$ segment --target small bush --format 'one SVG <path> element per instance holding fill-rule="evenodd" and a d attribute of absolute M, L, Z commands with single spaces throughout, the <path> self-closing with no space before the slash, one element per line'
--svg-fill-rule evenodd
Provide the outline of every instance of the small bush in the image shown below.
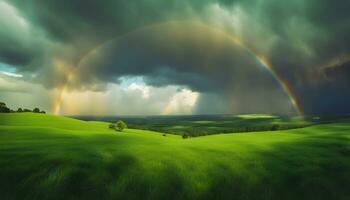
<path fill-rule="evenodd" d="M 166 134 L 161 135 L 164 136 L 166 136 Z"/>
<path fill-rule="evenodd" d="M 112 123 L 110 124 L 109 125 L 110 130 L 111 129 L 115 129 L 116 127 L 116 125 Z"/>
<path fill-rule="evenodd" d="M 186 133 L 182 135 L 182 138 L 185 139 L 189 138 L 189 135 Z"/>
<path fill-rule="evenodd" d="M 280 128 L 280 126 L 276 124 L 274 124 L 273 126 L 272 124 L 271 130 L 274 131 L 281 129 Z"/>

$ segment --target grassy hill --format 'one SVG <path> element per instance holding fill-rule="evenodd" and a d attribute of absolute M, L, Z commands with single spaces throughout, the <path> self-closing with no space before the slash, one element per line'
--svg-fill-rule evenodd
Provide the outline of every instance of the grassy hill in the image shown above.
<path fill-rule="evenodd" d="M 62 117 L 30 113 L 0 114 L 0 199 L 350 199 L 350 123 L 346 122 L 318 125 L 297 129 L 259 133 L 225 134 L 187 139 L 174 135 L 163 136 L 156 132 L 130 129 L 120 132 L 108 129 L 108 124 L 101 122 L 88 122 Z"/>

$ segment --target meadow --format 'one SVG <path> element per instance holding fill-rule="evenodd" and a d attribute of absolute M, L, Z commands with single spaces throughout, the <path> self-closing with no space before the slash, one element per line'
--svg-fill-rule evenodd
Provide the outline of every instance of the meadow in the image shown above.
<path fill-rule="evenodd" d="M 9 113 L 0 115 L 0 199 L 292 199 L 350 199 L 350 120 L 345 120 L 324 124 L 318 124 L 302 128 L 285 130 L 214 135 L 184 139 L 180 136 L 144 130 L 126 129 L 122 132 L 111 130 L 106 122 L 85 121 L 64 117 L 31 113 Z"/>

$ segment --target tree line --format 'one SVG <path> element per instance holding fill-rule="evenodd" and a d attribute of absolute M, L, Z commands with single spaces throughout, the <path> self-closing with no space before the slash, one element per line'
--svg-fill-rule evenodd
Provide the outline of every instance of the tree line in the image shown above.
<path fill-rule="evenodd" d="M 205 127 L 190 127 L 179 130 L 174 129 L 166 127 L 150 127 L 139 125 L 129 125 L 130 128 L 136 129 L 147 130 L 165 133 L 171 134 L 180 135 L 185 139 L 187 138 L 203 136 L 216 134 L 237 133 L 254 132 L 273 131 L 293 129 L 302 128 L 309 126 L 308 124 L 262 124 L 264 125 L 247 126 L 233 127 L 229 127 L 217 129 L 212 130 L 212 129 Z"/>
<path fill-rule="evenodd" d="M 40 113 L 44 114 L 46 113 L 45 111 L 38 109 L 40 108 L 35 108 L 32 110 L 26 108 L 22 109 L 23 108 L 18 108 L 17 110 L 13 110 L 8 107 L 7 106 L 4 102 L 0 102 L 0 113 L 14 113 L 19 112 L 17 113 L 27 112 Z"/>

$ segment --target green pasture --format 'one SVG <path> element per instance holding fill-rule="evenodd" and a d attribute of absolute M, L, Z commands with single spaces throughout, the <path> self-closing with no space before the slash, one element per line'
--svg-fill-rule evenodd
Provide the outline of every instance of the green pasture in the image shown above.
<path fill-rule="evenodd" d="M 350 123 L 346 121 L 281 131 L 222 134 L 185 139 L 177 135 L 164 134 L 156 132 L 130 129 L 119 132 L 107 128 L 109 123 L 99 122 L 87 122 L 69 118 L 41 114 L 25 113 L 12 113 L 10 114 L 0 114 L 0 199 L 146 199 L 313 199 L 350 199 Z"/>

